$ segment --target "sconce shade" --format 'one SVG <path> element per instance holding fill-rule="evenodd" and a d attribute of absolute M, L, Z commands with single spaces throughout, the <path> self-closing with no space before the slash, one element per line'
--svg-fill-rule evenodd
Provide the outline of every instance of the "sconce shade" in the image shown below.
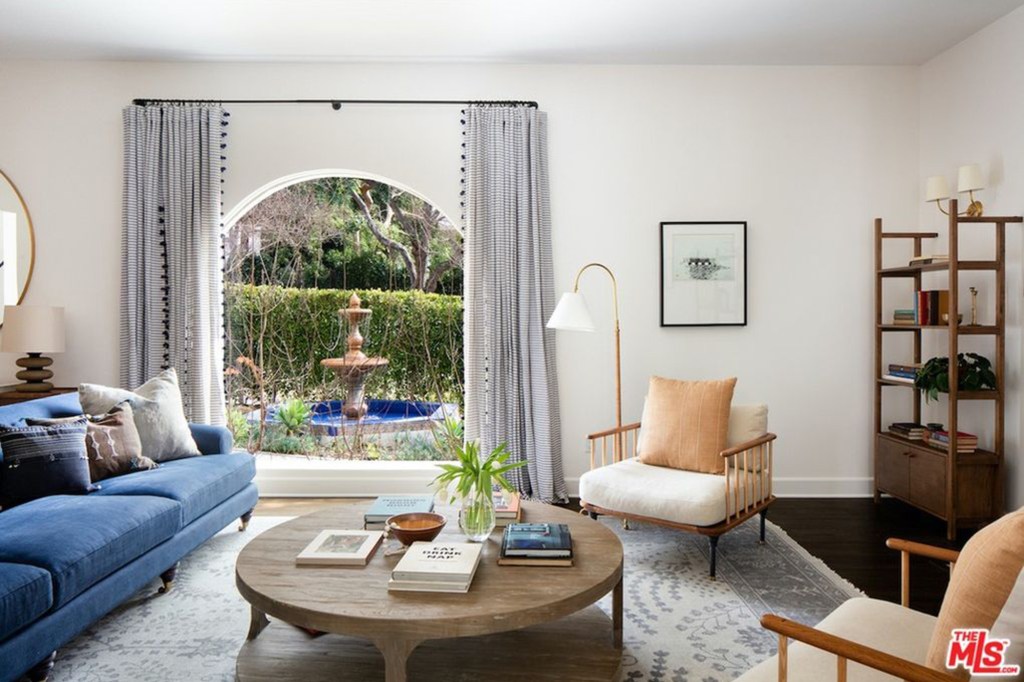
<path fill-rule="evenodd" d="M 980 168 L 977 164 L 964 165 L 960 167 L 958 173 L 958 193 L 973 191 L 984 189 L 984 182 Z"/>
<path fill-rule="evenodd" d="M 945 176 L 929 176 L 926 182 L 926 202 L 933 202 L 947 199 L 950 195 L 949 187 Z"/>
<path fill-rule="evenodd" d="M 22 353 L 63 353 L 65 349 L 64 307 L 25 305 L 5 306 L 0 351 Z"/>
<path fill-rule="evenodd" d="M 583 295 L 577 292 L 565 292 L 548 321 L 546 326 L 551 329 L 571 331 L 584 331 L 591 332 L 595 331 L 595 325 Z"/>

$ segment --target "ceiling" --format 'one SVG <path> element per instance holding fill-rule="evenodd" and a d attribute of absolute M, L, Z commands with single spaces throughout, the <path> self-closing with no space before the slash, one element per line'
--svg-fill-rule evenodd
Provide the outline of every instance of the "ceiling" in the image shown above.
<path fill-rule="evenodd" d="M 465 62 L 649 64 L 920 64 L 1021 5 L 1024 0 L 73 0 L 0 0 L 0 59 L 52 59 L 230 61 Z"/>

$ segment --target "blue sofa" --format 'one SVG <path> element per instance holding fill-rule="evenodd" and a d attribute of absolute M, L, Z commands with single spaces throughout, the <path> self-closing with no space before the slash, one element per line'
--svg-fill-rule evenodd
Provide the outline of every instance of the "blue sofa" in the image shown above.
<path fill-rule="evenodd" d="M 192 425 L 192 433 L 203 456 L 164 463 L 156 470 L 138 472 L 101 481 L 102 490 L 86 495 L 58 495 L 35 500 L 0 512 L 0 682 L 9 682 L 25 677 L 34 681 L 45 680 L 57 649 L 159 576 L 169 590 L 179 560 L 233 521 L 241 517 L 243 530 L 257 501 L 254 460 L 248 453 L 232 453 L 231 433 L 222 427 Z M 82 413 L 77 394 L 71 393 L 0 408 L 0 424 L 15 424 L 27 417 L 64 417 Z"/>

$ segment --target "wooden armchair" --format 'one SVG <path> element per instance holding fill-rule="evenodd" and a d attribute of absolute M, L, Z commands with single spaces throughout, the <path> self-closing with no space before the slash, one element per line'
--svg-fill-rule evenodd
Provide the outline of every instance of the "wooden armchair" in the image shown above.
<path fill-rule="evenodd" d="M 898 539 L 888 539 L 887 546 L 901 552 L 901 605 L 865 598 L 850 599 L 813 628 L 773 614 L 763 615 L 761 625 L 779 636 L 778 654 L 739 677 L 735 682 L 822 682 L 829 680 L 865 682 L 897 679 L 909 682 L 961 682 L 962 678 L 928 667 L 924 663 L 937 618 L 909 609 L 909 559 L 912 554 L 949 562 L 952 570 L 960 552 Z M 791 648 L 790 640 L 800 643 Z M 850 661 L 858 665 L 850 668 Z"/>
<path fill-rule="evenodd" d="M 589 435 L 590 470 L 580 478 L 581 507 L 593 517 L 608 515 L 622 518 L 625 525 L 630 520 L 646 522 L 707 536 L 710 547 L 710 577 L 715 578 L 718 540 L 720 536 L 756 515 L 761 517 L 760 540 L 764 542 L 766 510 L 776 499 L 772 492 L 773 444 L 777 435 L 767 432 L 767 406 L 733 406 L 730 413 L 730 432 L 729 447 L 720 453 L 725 465 L 723 475 L 687 471 L 643 464 L 637 457 L 640 422 Z M 757 437 L 749 438 L 751 432 L 761 433 Z"/>

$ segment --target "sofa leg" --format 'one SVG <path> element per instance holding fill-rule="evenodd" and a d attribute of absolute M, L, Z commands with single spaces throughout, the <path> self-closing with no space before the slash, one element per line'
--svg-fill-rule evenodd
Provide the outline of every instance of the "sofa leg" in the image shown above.
<path fill-rule="evenodd" d="M 243 532 L 246 530 L 253 515 L 254 509 L 250 509 L 250 510 L 241 515 L 240 519 L 239 532 Z"/>
<path fill-rule="evenodd" d="M 716 580 L 717 549 L 719 538 L 719 536 L 708 536 L 710 548 L 710 577 L 712 580 Z"/>
<path fill-rule="evenodd" d="M 26 673 L 24 678 L 30 682 L 46 682 L 47 679 L 54 665 L 56 655 L 57 651 L 54 651 L 28 671 Z"/>
<path fill-rule="evenodd" d="M 767 509 L 763 509 L 759 512 L 760 520 L 760 533 L 759 540 L 760 544 L 765 544 L 766 540 L 766 523 Z"/>
<path fill-rule="evenodd" d="M 167 569 L 167 570 L 160 574 L 160 578 L 163 584 L 159 591 L 162 595 L 170 591 L 173 585 L 178 567 L 177 562 L 171 567 Z"/>

